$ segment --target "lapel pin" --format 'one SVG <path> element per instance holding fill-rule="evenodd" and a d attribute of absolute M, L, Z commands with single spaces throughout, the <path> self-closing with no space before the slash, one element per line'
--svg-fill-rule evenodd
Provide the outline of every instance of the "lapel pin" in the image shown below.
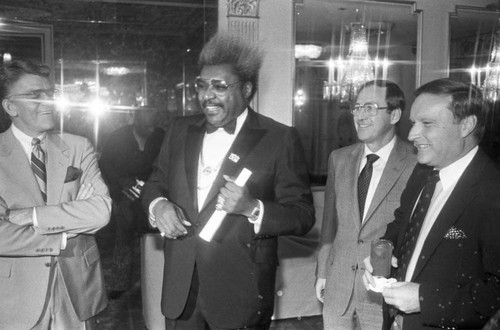
<path fill-rule="evenodd" d="M 237 163 L 239 161 L 240 157 L 237 155 L 233 153 L 231 153 L 228 158 L 235 163 Z"/>

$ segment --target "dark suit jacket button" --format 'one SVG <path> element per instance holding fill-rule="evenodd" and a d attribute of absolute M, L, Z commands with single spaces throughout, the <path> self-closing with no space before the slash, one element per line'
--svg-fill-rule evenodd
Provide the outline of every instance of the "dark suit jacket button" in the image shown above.
<path fill-rule="evenodd" d="M 352 271 L 355 271 L 357 267 L 355 266 L 357 265 L 352 265 L 351 267 Z"/>
<path fill-rule="evenodd" d="M 358 244 L 364 244 L 364 241 L 362 240 L 358 240 Z"/>
<path fill-rule="evenodd" d="M 51 265 L 51 263 L 50 262 L 46 262 L 45 265 L 46 267 L 50 267 Z"/>

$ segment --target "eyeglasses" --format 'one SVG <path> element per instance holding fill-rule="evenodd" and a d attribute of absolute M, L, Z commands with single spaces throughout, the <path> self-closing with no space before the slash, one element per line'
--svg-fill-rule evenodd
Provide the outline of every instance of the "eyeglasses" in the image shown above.
<path fill-rule="evenodd" d="M 58 90 L 54 88 L 49 88 L 51 89 L 40 89 L 29 91 L 28 93 L 16 94 L 9 95 L 7 98 L 10 99 L 14 97 L 24 97 L 30 99 L 41 100 L 43 96 L 44 95 L 45 95 L 50 99 L 55 99 L 59 94 L 59 90 Z"/>
<path fill-rule="evenodd" d="M 209 89 L 207 88 L 212 87 L 212 90 L 217 94 L 223 94 L 227 91 L 230 86 L 238 83 L 241 81 L 236 81 L 231 83 L 227 83 L 225 80 L 217 79 L 206 79 L 199 77 L 198 76 L 195 80 L 194 87 L 195 85 L 195 90 L 199 93 L 204 93 Z"/>
<path fill-rule="evenodd" d="M 363 111 L 369 116 L 376 116 L 378 110 L 386 109 L 389 107 L 380 107 L 375 103 L 368 102 L 363 105 L 359 104 L 355 104 L 353 108 L 351 109 L 351 113 L 354 115 L 358 115 Z"/>

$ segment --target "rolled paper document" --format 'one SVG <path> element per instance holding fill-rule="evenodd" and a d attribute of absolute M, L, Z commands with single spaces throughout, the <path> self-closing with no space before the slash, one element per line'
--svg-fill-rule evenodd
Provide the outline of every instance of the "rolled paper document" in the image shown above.
<path fill-rule="evenodd" d="M 208 242 L 210 242 L 215 234 L 222 223 L 227 213 L 226 211 L 216 209 L 199 234 L 201 238 Z M 234 183 L 239 186 L 244 186 L 250 177 L 252 172 L 244 167 L 236 179 Z"/>

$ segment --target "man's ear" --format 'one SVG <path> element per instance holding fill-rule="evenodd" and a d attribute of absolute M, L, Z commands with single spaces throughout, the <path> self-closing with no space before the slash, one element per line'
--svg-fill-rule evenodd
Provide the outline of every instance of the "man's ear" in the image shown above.
<path fill-rule="evenodd" d="M 2 106 L 9 116 L 13 117 L 17 116 L 16 106 L 13 103 L 6 99 L 5 99 L 3 100 L 2 101 Z"/>
<path fill-rule="evenodd" d="M 474 130 L 477 124 L 477 118 L 475 115 L 471 115 L 461 120 L 460 125 L 460 132 L 462 137 L 465 137 L 471 134 Z"/>
<path fill-rule="evenodd" d="M 249 98 L 252 92 L 253 88 L 253 86 L 251 82 L 246 82 L 243 87 L 243 96 L 247 99 Z"/>
<path fill-rule="evenodd" d="M 399 122 L 401 118 L 402 112 L 400 108 L 395 108 L 397 109 L 392 110 L 390 114 L 390 122 L 393 126 L 394 125 Z"/>

